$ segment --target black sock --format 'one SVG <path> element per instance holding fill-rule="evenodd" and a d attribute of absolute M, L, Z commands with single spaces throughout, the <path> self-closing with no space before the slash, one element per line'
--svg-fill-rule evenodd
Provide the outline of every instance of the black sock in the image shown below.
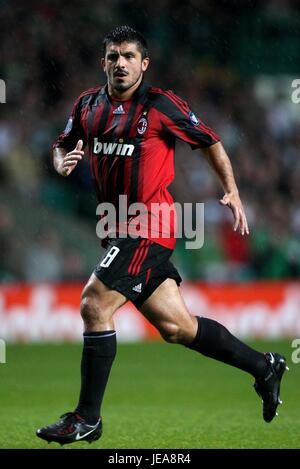
<path fill-rule="evenodd" d="M 211 319 L 201 317 L 197 317 L 198 323 L 198 330 L 195 338 L 191 344 L 187 345 L 188 348 L 197 351 L 206 356 L 236 367 L 245 371 L 257 378 L 265 376 L 267 368 L 267 363 L 264 354 L 256 351 L 235 337 L 221 324 Z"/>
<path fill-rule="evenodd" d="M 91 424 L 96 423 L 100 415 L 100 409 L 105 389 L 114 358 L 116 354 L 116 332 L 113 330 L 98 332 L 87 332 L 83 334 L 84 341 L 81 364 L 81 388 L 79 402 L 76 411 Z"/>

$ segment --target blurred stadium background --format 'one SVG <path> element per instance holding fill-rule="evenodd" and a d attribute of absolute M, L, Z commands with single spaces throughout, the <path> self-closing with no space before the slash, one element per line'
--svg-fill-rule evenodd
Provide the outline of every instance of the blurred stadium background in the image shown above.
<path fill-rule="evenodd" d="M 26 377 L 40 376 L 35 359 L 38 353 L 48 359 L 42 393 L 61 391 L 61 384 L 46 384 L 58 372 L 51 355 L 61 361 L 64 372 L 69 373 L 71 394 L 79 360 L 80 344 L 60 345 L 61 359 L 54 345 L 17 345 L 21 342 L 77 342 L 81 340 L 82 327 L 78 309 L 81 288 L 101 256 L 100 243 L 96 236 L 95 200 L 87 161 L 83 161 L 69 178 L 60 178 L 52 169 L 51 146 L 53 141 L 65 126 L 74 100 L 82 91 L 105 81 L 99 66 L 102 37 L 117 24 L 130 24 L 142 31 L 148 40 L 152 63 L 146 80 L 155 85 L 172 89 L 187 100 L 198 115 L 219 134 L 232 161 L 250 224 L 250 237 L 240 237 L 233 232 L 230 214 L 217 204 L 222 192 L 218 181 L 200 154 L 178 143 L 176 157 L 176 180 L 170 188 L 176 202 L 205 202 L 205 244 L 201 250 L 184 250 L 184 240 L 178 240 L 173 259 L 184 279 L 182 290 L 186 302 L 192 313 L 213 317 L 226 325 L 236 334 L 247 339 L 277 340 L 289 359 L 291 354 L 290 339 L 300 337 L 300 205 L 300 105 L 292 102 L 292 81 L 300 78 L 300 6 L 297 0 L 268 0 L 238 2 L 233 0 L 152 0 L 68 1 L 0 0 L 0 78 L 6 82 L 7 103 L 0 105 L 0 336 L 7 344 L 7 364 L 0 367 L 4 382 L 1 391 L 7 419 L 11 419 L 12 406 L 20 414 L 25 413 L 17 388 L 31 402 L 35 399 L 36 411 L 27 421 L 29 427 L 38 423 L 37 415 L 56 419 L 55 402 L 50 403 L 46 413 L 38 391 L 26 386 Z M 117 313 L 116 320 L 120 341 L 129 342 L 159 339 L 157 335 L 129 303 Z M 145 354 L 145 360 L 163 345 L 156 343 L 121 345 L 121 354 L 131 357 Z M 197 446 L 196 434 L 173 440 L 156 440 L 156 447 Z M 212 439 L 202 440 L 210 447 L 244 446 L 235 439 L 223 439 L 212 432 Z M 117 426 L 117 411 L 112 398 L 121 399 L 117 392 L 107 402 Z M 247 444 L 272 446 L 264 434 Z M 239 379 L 232 370 L 222 376 L 222 386 L 228 376 L 240 387 Z M 230 435 L 241 434 L 232 416 Z M 16 447 L 34 444 L 21 435 Z M 124 437 L 118 441 L 119 447 L 134 445 Z M 283 432 L 277 428 L 278 434 L 273 441 L 279 447 Z M 294 433 L 284 446 L 297 445 Z M 219 385 L 211 364 L 206 368 Z M 135 444 L 152 447 L 151 439 Z M 191 419 L 197 397 L 191 398 Z M 2 445 L 13 447 L 12 439 L 8 438 Z M 112 378 L 117 390 L 117 370 Z M 10 355 L 18 361 L 10 367 Z M 288 434 L 289 422 L 287 418 L 284 434 Z M 70 350 L 76 349 L 74 364 Z M 299 369 L 295 366 L 295 377 L 299 377 Z M 169 357 L 176 373 L 171 351 Z M 136 438 L 144 431 L 137 428 Z M 297 401 L 290 387 L 290 397 Z M 112 433 L 111 444 L 117 445 Z M 22 355 L 27 365 L 21 366 Z M 17 386 L 14 376 L 20 376 Z"/>

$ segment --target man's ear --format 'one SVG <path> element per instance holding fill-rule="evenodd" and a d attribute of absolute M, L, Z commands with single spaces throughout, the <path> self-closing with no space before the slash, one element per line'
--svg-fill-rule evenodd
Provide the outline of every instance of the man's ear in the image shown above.
<path fill-rule="evenodd" d="M 105 60 L 106 59 L 102 58 L 101 57 L 100 62 L 104 72 L 106 72 L 105 65 Z"/>
<path fill-rule="evenodd" d="M 142 62 L 142 70 L 144 73 L 147 69 L 149 65 L 150 59 L 147 57 L 143 59 Z"/>

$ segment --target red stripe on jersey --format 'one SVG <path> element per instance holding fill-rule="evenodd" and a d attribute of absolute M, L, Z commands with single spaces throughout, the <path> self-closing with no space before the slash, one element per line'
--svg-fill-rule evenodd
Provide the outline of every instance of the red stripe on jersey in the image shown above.
<path fill-rule="evenodd" d="M 99 175 L 98 160 L 97 156 L 93 155 L 93 142 L 91 142 L 90 153 L 90 166 L 95 179 L 97 183 L 98 188 L 101 192 L 103 198 L 103 186 L 100 179 Z M 97 135 L 97 130 L 99 126 L 100 120 L 102 116 L 104 110 L 104 106 L 98 106 L 95 112 L 95 113 L 92 125 L 92 131 L 91 135 Z M 88 136 L 88 131 L 87 134 Z"/>
<path fill-rule="evenodd" d="M 145 149 L 142 145 L 140 148 L 140 152 L 139 171 L 138 188 L 138 192 L 137 199 L 140 200 L 144 200 L 143 197 L 144 182 L 145 176 L 145 168 L 146 164 L 144 154 L 145 156 Z"/>
<path fill-rule="evenodd" d="M 113 122 L 115 118 L 115 116 L 112 111 L 113 111 L 113 108 L 110 104 L 109 106 L 109 110 L 108 117 L 106 121 L 105 126 L 102 131 L 102 135 L 105 139 L 105 134 L 109 133 L 113 128 Z"/>

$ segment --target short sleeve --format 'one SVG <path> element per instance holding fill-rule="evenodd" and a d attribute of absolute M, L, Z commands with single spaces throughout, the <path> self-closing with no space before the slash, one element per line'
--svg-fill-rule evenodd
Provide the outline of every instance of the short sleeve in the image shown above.
<path fill-rule="evenodd" d="M 187 103 L 176 95 L 171 91 L 167 91 L 159 97 L 155 106 L 161 114 L 161 120 L 164 128 L 175 137 L 180 139 L 189 144 L 193 149 L 200 148 L 206 148 L 220 141 L 219 137 L 212 129 L 205 125 L 191 109 Z"/>
<path fill-rule="evenodd" d="M 68 120 L 65 128 L 53 144 L 53 148 L 62 147 L 68 151 L 70 151 L 74 149 L 79 139 L 83 140 L 84 147 L 86 144 L 86 137 L 85 132 L 82 126 L 81 119 L 81 111 L 82 95 L 80 95 L 75 102 L 70 116 Z"/>

